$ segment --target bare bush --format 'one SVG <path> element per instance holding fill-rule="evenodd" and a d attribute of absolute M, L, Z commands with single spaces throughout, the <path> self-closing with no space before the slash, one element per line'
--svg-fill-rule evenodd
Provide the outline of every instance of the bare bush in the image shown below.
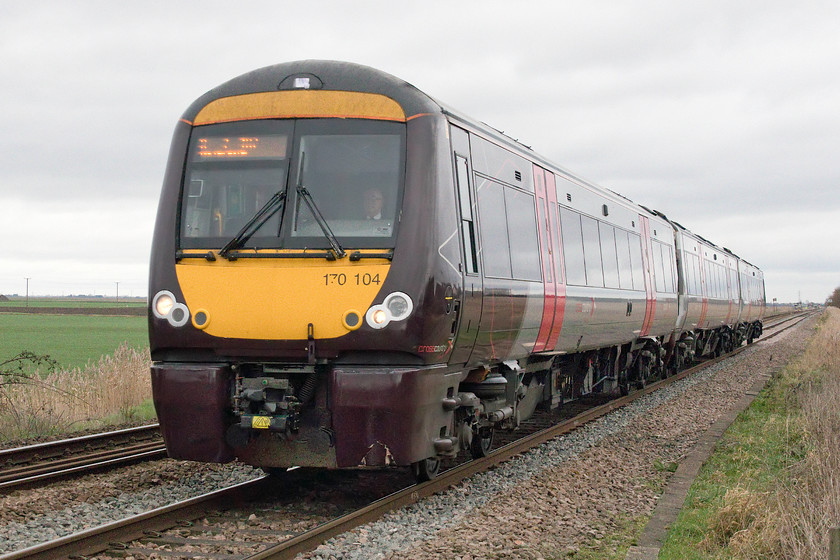
<path fill-rule="evenodd" d="M 58 365 L 49 355 L 38 355 L 28 351 L 24 351 L 16 356 L 0 363 L 0 436 L 7 432 L 16 435 L 23 433 L 50 433 L 54 426 L 64 426 L 62 419 L 55 416 L 54 411 L 46 409 L 42 406 L 33 414 L 32 410 L 19 406 L 18 399 L 20 395 L 42 392 L 62 392 L 59 388 L 51 386 L 40 377 L 39 371 L 54 371 Z"/>
<path fill-rule="evenodd" d="M 825 303 L 827 307 L 828 306 L 832 306 L 836 308 L 840 308 L 840 287 L 837 287 L 827 299 Z"/>
<path fill-rule="evenodd" d="M 53 367 L 55 362 L 33 361 L 30 356 L 22 360 L 17 357 L 5 363 L 2 390 L 0 394 L 0 438 L 5 440 L 35 437 L 65 432 L 84 427 L 110 417 L 117 422 L 131 420 L 132 410 L 151 397 L 149 369 L 150 359 L 147 348 L 141 351 L 122 345 L 111 355 L 102 357 L 97 363 L 90 363 L 83 369 L 62 370 Z"/>

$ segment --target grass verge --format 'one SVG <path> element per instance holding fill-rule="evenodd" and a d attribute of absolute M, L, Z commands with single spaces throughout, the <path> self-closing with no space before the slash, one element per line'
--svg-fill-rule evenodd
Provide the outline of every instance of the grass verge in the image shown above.
<path fill-rule="evenodd" d="M 828 309 L 822 318 L 818 330 L 803 355 L 774 377 L 748 410 L 741 414 L 724 435 L 692 486 L 678 520 L 671 528 L 659 557 L 663 559 L 798 559 L 827 557 L 828 528 L 840 523 L 840 396 L 840 309 Z"/>

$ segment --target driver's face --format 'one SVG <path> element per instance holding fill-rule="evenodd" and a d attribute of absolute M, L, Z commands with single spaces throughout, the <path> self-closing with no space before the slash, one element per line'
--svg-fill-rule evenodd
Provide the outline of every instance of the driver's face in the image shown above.
<path fill-rule="evenodd" d="M 364 206 L 367 217 L 373 217 L 381 213 L 383 202 L 383 195 L 377 190 L 369 190 L 364 193 Z"/>

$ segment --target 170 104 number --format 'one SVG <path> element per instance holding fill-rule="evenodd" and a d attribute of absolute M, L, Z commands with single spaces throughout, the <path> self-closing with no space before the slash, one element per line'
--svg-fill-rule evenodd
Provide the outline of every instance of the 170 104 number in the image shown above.
<path fill-rule="evenodd" d="M 344 273 L 329 273 L 322 275 L 326 286 L 343 286 L 348 284 L 357 286 L 362 285 L 366 286 L 373 285 L 380 285 L 381 282 L 379 274 L 359 273 L 352 275 L 348 275 Z"/>

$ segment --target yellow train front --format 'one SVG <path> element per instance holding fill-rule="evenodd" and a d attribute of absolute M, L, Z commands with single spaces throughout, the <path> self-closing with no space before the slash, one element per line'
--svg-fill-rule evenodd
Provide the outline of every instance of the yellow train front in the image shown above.
<path fill-rule="evenodd" d="M 452 399 L 464 374 L 445 365 L 452 350 L 461 287 L 456 210 L 446 122 L 439 106 L 423 93 L 387 74 L 347 63 L 309 61 L 271 66 L 236 78 L 203 95 L 182 115 L 174 134 L 157 217 L 150 268 L 150 334 L 154 399 L 169 453 L 174 458 L 220 462 L 236 459 L 262 467 L 316 466 L 331 467 L 431 464 L 452 425 Z"/>

